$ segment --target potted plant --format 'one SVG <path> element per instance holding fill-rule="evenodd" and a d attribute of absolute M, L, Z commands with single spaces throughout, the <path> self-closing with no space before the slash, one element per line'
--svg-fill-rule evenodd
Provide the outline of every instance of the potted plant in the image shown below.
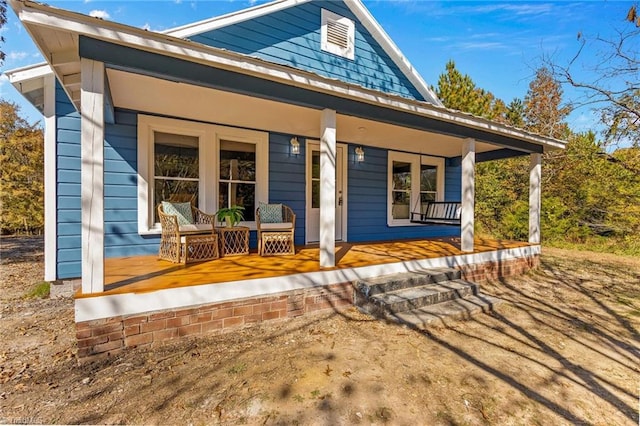
<path fill-rule="evenodd" d="M 233 206 L 219 209 L 216 213 L 216 217 L 219 222 L 226 222 L 226 227 L 233 227 L 237 224 L 244 219 L 243 213 L 244 207 L 235 205 Z"/>

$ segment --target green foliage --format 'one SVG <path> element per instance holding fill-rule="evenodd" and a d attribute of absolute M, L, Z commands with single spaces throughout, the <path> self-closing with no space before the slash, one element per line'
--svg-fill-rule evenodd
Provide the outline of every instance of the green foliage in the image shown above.
<path fill-rule="evenodd" d="M 570 109 L 562 104 L 562 91 L 559 84 L 547 68 L 539 69 L 523 101 L 516 98 L 507 107 L 490 93 L 476 87 L 470 77 L 457 71 L 453 62 L 449 62 L 436 90 L 446 106 L 496 120 L 534 132 L 568 141 L 565 150 L 544 153 L 543 164 L 541 228 L 543 241 L 547 244 L 560 245 L 583 245 L 594 249 L 619 253 L 634 254 L 640 252 L 640 148 L 619 149 L 609 156 L 592 133 L 573 134 L 564 121 Z M 515 158 L 478 163 L 476 167 L 476 224 L 479 233 L 499 238 L 528 240 L 529 158 L 524 156 Z"/>
<path fill-rule="evenodd" d="M 25 296 L 25 298 L 30 299 L 37 299 L 35 298 L 41 299 L 49 297 L 50 291 L 50 282 L 41 282 L 28 292 Z"/>
<path fill-rule="evenodd" d="M 0 100 L 0 233 L 16 233 L 20 232 L 31 233 L 35 232 L 40 233 L 44 225 L 44 194 L 43 171 L 44 164 L 43 155 L 43 131 L 36 125 L 31 125 L 19 116 L 19 107 L 12 103 Z"/>
<path fill-rule="evenodd" d="M 228 224 L 233 227 L 234 226 L 244 219 L 243 213 L 244 207 L 235 205 L 233 206 L 219 209 L 216 213 L 216 217 L 219 222 L 227 221 Z"/>
<path fill-rule="evenodd" d="M 454 61 L 449 61 L 446 65 L 446 72 L 439 76 L 437 88 L 432 88 L 447 108 L 458 110 L 470 113 L 477 116 L 504 122 L 507 108 L 504 102 L 494 97 L 494 95 L 476 86 L 472 79 L 468 75 L 460 73 L 456 68 Z"/>

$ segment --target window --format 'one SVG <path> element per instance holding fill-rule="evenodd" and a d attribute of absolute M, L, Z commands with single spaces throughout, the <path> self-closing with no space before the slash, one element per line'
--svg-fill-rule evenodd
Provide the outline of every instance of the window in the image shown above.
<path fill-rule="evenodd" d="M 138 122 L 138 229 L 140 234 L 159 233 L 159 228 L 156 207 L 161 201 L 190 202 L 207 213 L 214 213 L 220 208 L 238 204 L 245 207 L 243 224 L 255 230 L 255 209 L 259 201 L 268 202 L 268 133 L 167 118 L 139 115 Z"/>
<path fill-rule="evenodd" d="M 344 57 L 353 61 L 355 54 L 355 23 L 351 20 L 324 9 L 321 9 L 321 49 L 330 53 Z"/>
<path fill-rule="evenodd" d="M 423 156 L 416 154 L 394 152 L 390 151 L 388 155 L 388 175 L 389 179 L 388 186 L 389 190 L 388 207 L 388 226 L 409 225 L 411 212 L 419 211 L 424 204 L 430 201 L 440 201 L 444 199 L 444 159 L 435 157 Z"/>
<path fill-rule="evenodd" d="M 199 137 L 159 132 L 154 132 L 154 188 L 151 204 L 156 205 L 163 201 L 182 202 L 190 202 L 198 206 L 199 182 Z M 155 222 L 158 222 L 157 213 L 154 208 Z"/>
<path fill-rule="evenodd" d="M 256 145 L 247 143 L 237 142 L 222 140 L 220 146 L 219 189 L 219 208 L 224 207 L 229 207 L 236 205 L 244 207 L 244 221 L 255 221 L 255 211 L 256 205 L 255 201 L 256 179 Z"/>

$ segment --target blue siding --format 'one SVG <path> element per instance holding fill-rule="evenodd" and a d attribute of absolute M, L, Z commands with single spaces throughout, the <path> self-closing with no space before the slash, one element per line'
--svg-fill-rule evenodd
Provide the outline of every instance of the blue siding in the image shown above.
<path fill-rule="evenodd" d="M 305 224 L 306 216 L 305 193 L 305 140 L 299 138 L 301 154 L 294 156 L 290 155 L 290 143 L 291 135 L 285 135 L 272 132 L 269 136 L 269 203 L 284 203 L 293 210 L 296 215 L 295 244 L 304 246 L 305 238 Z"/>
<path fill-rule="evenodd" d="M 452 236 L 459 236 L 459 228 L 450 226 L 400 226 L 388 227 L 387 219 L 387 150 L 365 146 L 366 154 L 366 161 L 362 163 L 353 162 L 355 145 L 349 148 L 348 191 L 348 240 L 352 242 L 377 241 L 388 239 L 421 238 Z M 459 200 L 459 182 L 456 190 L 455 178 L 459 179 L 459 170 L 445 168 L 445 196 L 447 200 Z"/>
<path fill-rule="evenodd" d="M 258 57 L 265 60 L 313 72 L 317 74 L 381 91 L 419 100 L 425 100 L 418 91 L 342 1 L 313 1 L 247 21 L 193 36 L 191 40 L 208 45 Z M 355 59 L 351 60 L 322 51 L 320 45 L 321 10 L 323 8 L 352 20 L 356 23 L 355 48 Z"/>
<path fill-rule="evenodd" d="M 113 257 L 152 254 L 157 253 L 159 241 L 159 236 L 142 236 L 138 234 L 137 211 L 137 113 L 128 111 L 116 110 L 115 115 L 115 124 L 106 124 L 105 129 L 105 186 L 104 190 L 105 200 L 105 257 Z"/>
<path fill-rule="evenodd" d="M 81 164 L 80 159 L 81 152 L 80 145 L 80 117 L 61 86 L 56 82 L 56 130 L 57 196 L 57 263 L 56 268 L 57 278 L 64 279 L 78 277 L 81 273 L 81 234 L 80 171 Z"/>
<path fill-rule="evenodd" d="M 451 166 L 447 165 L 445 168 L 445 201 L 461 201 L 461 166 Z"/>

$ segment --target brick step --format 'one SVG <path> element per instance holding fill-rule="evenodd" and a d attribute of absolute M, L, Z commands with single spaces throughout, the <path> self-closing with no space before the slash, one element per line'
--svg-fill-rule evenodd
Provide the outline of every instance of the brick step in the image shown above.
<path fill-rule="evenodd" d="M 371 296 L 363 306 L 364 310 L 376 316 L 380 316 L 389 313 L 396 313 L 411 310 L 452 300 L 472 296 L 478 294 L 478 285 L 464 280 L 450 280 L 447 281 L 410 288 L 405 288 L 398 290 Z"/>
<path fill-rule="evenodd" d="M 422 286 L 452 280 L 456 280 L 461 278 L 461 274 L 460 270 L 448 268 L 436 268 L 417 272 L 411 272 L 382 276 L 366 279 L 357 280 L 353 283 L 358 297 L 364 300 L 376 295 L 395 291 L 403 289 Z"/>
<path fill-rule="evenodd" d="M 483 312 L 487 313 L 492 311 L 499 305 L 504 302 L 500 299 L 482 294 L 478 294 L 462 299 L 456 299 L 407 311 L 395 313 L 386 313 L 385 318 L 408 326 L 412 328 L 422 330 L 432 325 L 449 325 L 450 321 L 470 318 L 474 315 Z"/>

